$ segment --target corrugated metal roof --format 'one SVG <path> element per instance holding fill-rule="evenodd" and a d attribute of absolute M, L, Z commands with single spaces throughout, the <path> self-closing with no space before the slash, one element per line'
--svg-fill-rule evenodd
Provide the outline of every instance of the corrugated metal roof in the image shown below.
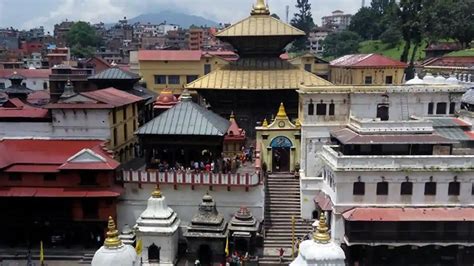
<path fill-rule="evenodd" d="M 189 135 L 212 136 L 224 136 L 230 126 L 230 122 L 229 121 L 189 100 L 185 100 L 176 105 L 138 129 L 137 134 L 140 135 Z"/>
<path fill-rule="evenodd" d="M 13 74 L 15 72 L 24 77 L 27 79 L 34 79 L 36 78 L 49 79 L 49 75 L 51 75 L 51 69 L 0 69 L 0 78 L 7 78 Z"/>
<path fill-rule="evenodd" d="M 472 88 L 466 92 L 462 97 L 461 102 L 469 104 L 474 105 L 474 88 Z"/>
<path fill-rule="evenodd" d="M 136 80 L 140 79 L 139 75 L 129 72 L 117 67 L 113 67 L 108 69 L 107 69 L 93 76 L 89 77 L 89 80 L 98 80 L 102 79 L 111 80 L 109 79 L 118 80 Z"/>
<path fill-rule="evenodd" d="M 415 221 L 474 221 L 474 208 L 354 208 L 343 213 L 344 219 L 350 221 L 360 221 L 383 222 L 392 222 Z"/>
<path fill-rule="evenodd" d="M 202 57 L 203 52 L 199 50 L 140 50 L 138 53 L 138 60 L 141 61 L 200 61 Z"/>
<path fill-rule="evenodd" d="M 330 62 L 330 66 L 343 67 L 407 67 L 406 63 L 396 60 L 377 54 L 353 54 L 349 55 L 345 55 Z"/>
<path fill-rule="evenodd" d="M 255 90 L 259 89 L 266 90 L 289 89 L 298 89 L 300 84 L 319 86 L 332 85 L 332 83 L 317 76 L 309 72 L 302 70 L 288 62 L 277 58 L 270 58 L 266 59 L 256 58 L 244 58 L 239 60 L 214 71 L 186 85 L 190 89 L 225 89 L 248 90 Z"/>
<path fill-rule="evenodd" d="M 216 37 L 232 37 L 255 36 L 302 36 L 306 35 L 304 32 L 294 27 L 268 15 L 252 15 L 224 29 L 216 34 Z"/>
<path fill-rule="evenodd" d="M 373 145 L 378 144 L 453 144 L 457 142 L 443 137 L 438 135 L 432 134 L 411 134 L 389 135 L 361 135 L 349 129 L 345 128 L 344 129 L 336 130 L 330 133 L 331 135 L 345 145 L 350 144 L 369 144 Z"/>
<path fill-rule="evenodd" d="M 449 139 L 460 141 L 472 140 L 471 139 L 469 135 L 468 135 L 466 131 L 459 127 L 441 127 L 439 128 L 435 128 L 436 133 L 440 134 L 439 135 Z"/>
<path fill-rule="evenodd" d="M 111 105 L 115 107 L 119 107 L 137 102 L 144 100 L 143 98 L 134 95 L 117 89 L 110 87 L 112 88 L 108 88 L 94 91 L 80 93 L 83 95 L 92 99 Z"/>

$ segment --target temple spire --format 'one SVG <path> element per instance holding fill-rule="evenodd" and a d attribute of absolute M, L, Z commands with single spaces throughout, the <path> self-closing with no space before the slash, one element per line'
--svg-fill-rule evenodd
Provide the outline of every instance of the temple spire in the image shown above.
<path fill-rule="evenodd" d="M 322 212 L 320 216 L 319 224 L 315 233 L 314 234 L 314 240 L 319 243 L 324 244 L 326 244 L 330 242 L 331 238 L 328 232 L 329 230 L 328 226 L 327 225 L 325 214 Z"/>
<path fill-rule="evenodd" d="M 106 234 L 107 236 L 104 242 L 104 246 L 108 248 L 117 248 L 123 245 L 122 244 L 121 240 L 118 237 L 119 234 L 114 221 L 111 216 L 109 216 L 108 223 L 108 231 Z"/>
<path fill-rule="evenodd" d="M 269 125 L 267 119 L 265 118 L 262 125 L 264 127 L 268 127 Z"/>
<path fill-rule="evenodd" d="M 277 118 L 287 118 L 287 115 L 283 102 L 280 105 L 279 110 L 277 114 Z"/>
<path fill-rule="evenodd" d="M 229 121 L 232 121 L 230 122 L 235 121 L 235 116 L 233 111 L 232 111 L 230 116 Z"/>
<path fill-rule="evenodd" d="M 253 11 L 252 9 L 251 15 L 270 15 L 270 12 L 268 7 L 265 3 L 265 0 L 257 0 L 256 6 L 255 4 L 253 7 Z"/>
<path fill-rule="evenodd" d="M 162 196 L 158 183 L 155 189 L 152 194 L 152 197 L 155 198 L 161 198 Z"/>

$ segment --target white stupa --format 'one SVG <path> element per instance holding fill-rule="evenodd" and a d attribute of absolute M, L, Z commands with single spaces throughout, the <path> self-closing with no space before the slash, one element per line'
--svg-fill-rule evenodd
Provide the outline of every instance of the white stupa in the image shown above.
<path fill-rule="evenodd" d="M 176 263 L 178 247 L 178 229 L 180 224 L 180 220 L 172 209 L 167 206 L 166 199 L 161 193 L 158 186 L 148 201 L 147 207 L 137 220 L 137 224 L 135 225 L 137 241 L 142 241 L 142 246 L 143 250 L 141 254 L 143 265 L 173 265 Z"/>
<path fill-rule="evenodd" d="M 434 84 L 436 83 L 435 78 L 432 74 L 428 72 L 424 77 L 423 80 L 425 84 Z"/>
<path fill-rule="evenodd" d="M 135 249 L 129 245 L 124 245 L 118 237 L 119 234 L 112 217 L 109 217 L 108 225 L 108 229 L 107 236 L 102 247 L 94 254 L 91 265 L 94 266 L 138 266 L 139 263 Z"/>
<path fill-rule="evenodd" d="M 328 231 L 329 231 L 324 213 L 321 213 L 320 219 L 317 228 L 313 235 L 313 240 L 307 240 L 302 242 L 299 246 L 299 255 L 289 266 L 345 266 L 345 254 L 342 248 L 334 242 L 332 241 Z"/>
<path fill-rule="evenodd" d="M 409 85 L 421 85 L 426 83 L 421 79 L 420 79 L 418 74 L 415 74 L 415 77 L 412 79 L 409 80 L 404 84 Z"/>

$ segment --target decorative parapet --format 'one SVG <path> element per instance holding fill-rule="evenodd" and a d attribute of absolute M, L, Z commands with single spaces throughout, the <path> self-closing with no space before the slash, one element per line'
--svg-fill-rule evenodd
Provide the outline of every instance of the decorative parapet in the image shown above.
<path fill-rule="evenodd" d="M 167 172 L 145 171 L 136 171 L 122 170 L 122 180 L 124 183 L 149 184 L 163 184 L 174 185 L 175 189 L 181 185 L 194 187 L 195 186 L 215 186 L 226 187 L 229 189 L 232 187 L 242 187 L 247 189 L 251 187 L 255 187 L 261 185 L 260 172 L 248 173 L 224 174 L 219 173 L 217 174 L 205 172 L 200 173 L 188 172 Z"/>
<path fill-rule="evenodd" d="M 332 145 L 333 146 L 323 146 L 321 153 L 319 155 L 325 162 L 329 166 L 336 171 L 453 171 L 457 172 L 470 171 L 474 171 L 474 155 L 412 155 L 390 156 L 368 156 L 364 155 L 346 156 L 336 151 L 340 147 Z"/>
<path fill-rule="evenodd" d="M 401 133 L 405 134 L 412 133 L 431 133 L 434 131 L 432 122 L 422 119 L 402 121 L 383 121 L 371 119 L 362 119 L 351 116 L 349 121 L 348 127 L 360 134 L 397 134 Z"/>

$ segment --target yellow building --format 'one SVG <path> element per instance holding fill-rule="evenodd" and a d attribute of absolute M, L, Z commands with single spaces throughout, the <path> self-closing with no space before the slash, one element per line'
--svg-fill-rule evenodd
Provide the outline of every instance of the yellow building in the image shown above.
<path fill-rule="evenodd" d="M 261 127 L 256 127 L 257 141 L 257 153 L 260 158 L 262 169 L 273 172 L 298 172 L 299 170 L 301 140 L 300 125 L 298 119 L 294 125 L 289 119 L 286 113 L 285 107 L 282 103 L 274 120 L 269 125 L 266 119 L 264 121 Z"/>
<path fill-rule="evenodd" d="M 354 54 L 341 57 L 330 62 L 330 81 L 337 85 L 347 84 L 354 85 L 389 85 L 393 84 L 398 85 L 404 83 L 404 71 L 407 66 L 405 63 L 377 54 Z"/>
<path fill-rule="evenodd" d="M 189 83 L 229 63 L 222 58 L 213 54 L 213 52 L 205 52 L 198 50 L 193 51 L 187 50 L 140 50 L 138 54 L 139 72 L 147 84 L 147 88 L 159 92 L 167 87 L 172 90 L 174 94 L 181 94 L 184 85 Z"/>
<path fill-rule="evenodd" d="M 311 53 L 307 53 L 303 55 L 289 60 L 290 63 L 296 66 L 300 67 L 301 70 L 305 70 L 321 77 L 327 80 L 329 80 L 329 76 L 330 72 L 329 67 L 329 62 L 326 61 L 322 59 Z"/>

